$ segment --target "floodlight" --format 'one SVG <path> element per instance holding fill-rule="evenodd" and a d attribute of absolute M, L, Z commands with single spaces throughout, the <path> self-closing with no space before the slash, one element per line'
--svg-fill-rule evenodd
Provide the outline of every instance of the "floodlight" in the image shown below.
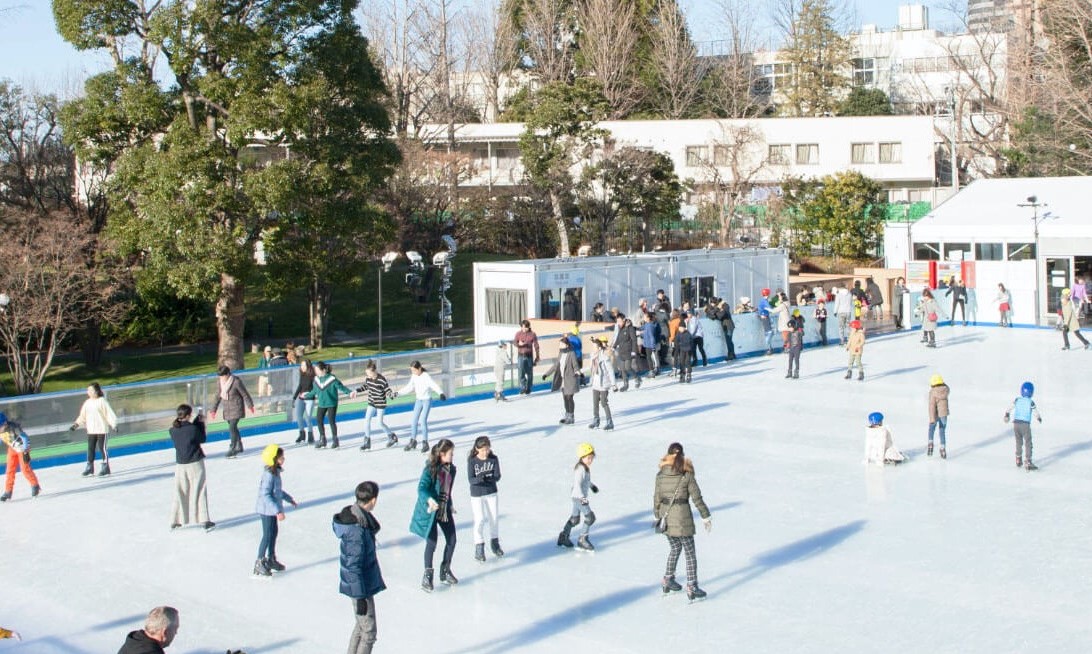
<path fill-rule="evenodd" d="M 432 264 L 439 267 L 447 264 L 450 253 L 446 251 L 434 253 L 432 260 Z"/>
<path fill-rule="evenodd" d="M 418 252 L 414 251 L 406 251 L 406 256 L 409 261 L 411 265 L 422 265 L 423 260 L 422 256 Z"/>
<path fill-rule="evenodd" d="M 579 257 L 585 257 L 589 256 L 591 249 L 591 245 L 583 245 L 578 248 L 577 255 Z"/>

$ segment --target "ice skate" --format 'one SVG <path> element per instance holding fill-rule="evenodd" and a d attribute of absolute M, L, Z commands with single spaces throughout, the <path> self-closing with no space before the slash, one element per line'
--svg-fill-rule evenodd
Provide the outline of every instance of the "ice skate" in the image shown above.
<path fill-rule="evenodd" d="M 634 380 L 635 388 L 635 389 L 639 389 L 641 385 L 641 379 L 639 376 L 635 376 Z"/>
<path fill-rule="evenodd" d="M 595 418 L 588 426 L 589 429 L 595 429 L 599 428 L 600 424 L 600 422 L 599 418 Z"/>
<path fill-rule="evenodd" d="M 573 548 L 574 546 L 567 531 L 563 531 L 559 533 L 557 541 L 557 546 L 560 547 Z M 10 497 L 10 494 L 6 494 L 5 493 L 6 497 L 0 496 L 3 499 L 1 501 L 5 500 Z"/>
<path fill-rule="evenodd" d="M 662 583 L 662 591 L 665 596 L 673 592 L 681 591 L 682 587 L 675 579 L 674 575 L 669 576 L 664 576 Z"/>
<path fill-rule="evenodd" d="M 576 546 L 579 550 L 588 551 L 595 551 L 595 548 L 589 540 L 587 535 L 582 535 L 578 540 Z"/>
<path fill-rule="evenodd" d="M 430 448 L 427 440 L 425 440 L 421 442 L 420 451 L 423 453 L 428 453 Z"/>
<path fill-rule="evenodd" d="M 100 468 L 98 475 L 99 477 L 108 476 L 111 474 L 110 468 L 108 462 L 104 462 Z"/>
<path fill-rule="evenodd" d="M 331 449 L 335 449 L 339 448 L 339 440 L 337 436 L 333 436 L 332 439 L 331 445 Z"/>
<path fill-rule="evenodd" d="M 422 580 L 421 587 L 423 591 L 431 593 L 434 587 L 433 584 L 433 568 L 426 568 Z"/>
<path fill-rule="evenodd" d="M 860 370 L 858 376 L 858 381 L 863 381 L 864 379 L 864 375 L 863 370 Z"/>
<path fill-rule="evenodd" d="M 0 494 L 0 502 L 2 502 L 10 500 L 13 494 L 9 491 L 7 492 L 2 493 L 4 494 Z"/>
<path fill-rule="evenodd" d="M 206 521 L 203 526 L 206 532 L 211 532 L 215 527 L 216 525 L 217 524 L 211 521 Z"/>
<path fill-rule="evenodd" d="M 305 430 L 301 429 L 298 432 L 298 436 L 294 443 L 298 444 L 303 443 L 306 439 L 306 435 Z"/>
<path fill-rule="evenodd" d="M 947 458 L 946 453 L 946 448 L 943 446 L 941 446 L 939 451 L 940 457 L 941 459 L 945 459 Z"/>
<path fill-rule="evenodd" d="M 454 585 L 458 584 L 458 580 L 452 572 L 449 564 L 447 565 L 442 565 L 440 571 L 440 580 L 447 585 Z"/>
<path fill-rule="evenodd" d="M 692 585 L 688 585 L 687 590 L 687 597 L 692 602 L 701 600 L 707 597 L 707 593 L 695 584 Z"/>
<path fill-rule="evenodd" d="M 475 553 L 474 557 L 477 562 L 484 563 L 486 560 L 485 551 L 484 547 L 484 543 L 479 543 L 475 545 Z"/>
<path fill-rule="evenodd" d="M 31 487 L 31 495 L 32 497 L 36 497 L 40 494 L 41 490 L 41 488 L 39 485 L 35 485 Z M 1029 460 L 1029 466 L 1031 465 Z"/>
<path fill-rule="evenodd" d="M 319 449 L 326 448 L 327 442 L 325 435 L 320 435 L 318 442 L 315 443 L 314 448 Z"/>
<path fill-rule="evenodd" d="M 286 570 L 286 566 L 281 563 L 274 558 L 276 557 L 272 557 L 264 560 L 267 568 L 272 571 L 278 572 L 282 572 Z"/>
<path fill-rule="evenodd" d="M 927 450 L 926 452 L 927 456 L 932 456 L 933 454 L 934 445 L 932 441 L 930 441 L 927 446 Z"/>
<path fill-rule="evenodd" d="M 1028 460 L 1025 465 L 1025 470 L 1029 472 L 1038 470 L 1039 468 L 1030 460 Z"/>
<path fill-rule="evenodd" d="M 407 445 L 403 449 L 408 452 L 416 449 L 418 444 L 416 439 L 411 438 Z"/>
<path fill-rule="evenodd" d="M 844 378 L 844 379 L 848 380 L 851 379 L 852 375 L 852 370 L 850 369 L 851 370 L 847 370 L 847 372 Z"/>
<path fill-rule="evenodd" d="M 363 443 L 359 449 L 363 451 L 371 450 L 371 441 L 370 437 L 366 437 Z"/>
<path fill-rule="evenodd" d="M 306 443 L 309 444 L 313 444 L 315 441 L 313 433 L 313 430 L 309 429 L 307 431 L 307 438 Z"/>
<path fill-rule="evenodd" d="M 603 428 L 604 431 L 609 431 L 614 429 L 614 426 L 612 420 L 608 419 Z"/>
<path fill-rule="evenodd" d="M 1023 465 L 1022 458 L 1018 455 L 1017 455 L 1015 460 L 1016 462 L 1016 467 L 1020 469 Z"/>
<path fill-rule="evenodd" d="M 794 372 L 792 376 L 793 379 L 799 379 L 799 372 Z"/>
<path fill-rule="evenodd" d="M 385 447 L 388 448 L 392 447 L 398 443 L 398 439 L 396 434 L 392 433 L 388 435 L 388 439 Z"/>
<path fill-rule="evenodd" d="M 255 562 L 252 575 L 257 578 L 260 577 L 271 577 L 272 573 L 266 564 L 265 559 L 259 559 Z"/>
<path fill-rule="evenodd" d="M 490 543 L 492 552 L 495 556 L 499 558 L 504 556 L 505 554 L 503 550 L 500 545 L 498 538 L 493 538 Z"/>
<path fill-rule="evenodd" d="M 93 475 L 93 464 L 88 463 L 85 468 L 81 475 L 85 477 Z"/>

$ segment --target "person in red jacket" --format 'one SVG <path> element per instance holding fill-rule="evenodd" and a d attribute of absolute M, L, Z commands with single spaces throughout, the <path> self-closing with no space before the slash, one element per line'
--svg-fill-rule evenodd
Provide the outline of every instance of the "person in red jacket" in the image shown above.
<path fill-rule="evenodd" d="M 40 486 L 37 478 L 31 466 L 31 457 L 29 439 L 18 423 L 9 420 L 4 412 L 0 412 L 0 439 L 8 447 L 5 484 L 5 491 L 0 497 L 0 501 L 8 501 L 12 496 L 16 472 L 21 469 L 25 478 L 31 486 L 31 496 L 37 496 L 40 492 Z"/>

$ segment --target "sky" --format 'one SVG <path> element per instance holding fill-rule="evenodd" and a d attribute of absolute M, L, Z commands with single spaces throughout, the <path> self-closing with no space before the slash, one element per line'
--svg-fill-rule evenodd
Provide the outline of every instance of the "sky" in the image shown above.
<path fill-rule="evenodd" d="M 79 52 L 62 40 L 56 32 L 53 21 L 50 2 L 46 0 L 0 0 L 0 79 L 9 79 L 24 86 L 65 96 L 77 93 L 83 79 L 109 66 L 109 60 L 104 54 Z M 897 6 L 907 4 L 907 0 L 856 0 L 858 24 L 874 24 L 883 29 L 891 28 L 897 21 Z M 700 41 L 718 39 L 712 0 L 683 0 L 683 5 L 690 19 L 694 38 Z M 932 19 L 935 25 L 940 16 L 934 10 Z"/>

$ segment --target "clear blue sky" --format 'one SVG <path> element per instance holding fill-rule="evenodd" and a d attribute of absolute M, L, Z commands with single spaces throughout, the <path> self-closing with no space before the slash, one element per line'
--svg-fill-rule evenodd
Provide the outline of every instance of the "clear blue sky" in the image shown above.
<path fill-rule="evenodd" d="M 65 95 L 78 92 L 84 78 L 109 66 L 109 60 L 103 53 L 80 53 L 63 41 L 56 33 L 49 0 L 0 0 L 0 76 L 40 90 Z M 858 24 L 872 23 L 883 29 L 889 29 L 897 23 L 897 6 L 909 3 L 905 0 L 856 0 Z M 714 40 L 718 38 L 712 7 L 714 0 L 682 0 L 682 4 L 690 19 L 695 40 Z M 931 22 L 934 27 L 944 23 L 945 18 L 938 10 L 931 12 Z M 758 9 L 758 13 L 762 21 L 768 21 L 769 11 Z"/>

